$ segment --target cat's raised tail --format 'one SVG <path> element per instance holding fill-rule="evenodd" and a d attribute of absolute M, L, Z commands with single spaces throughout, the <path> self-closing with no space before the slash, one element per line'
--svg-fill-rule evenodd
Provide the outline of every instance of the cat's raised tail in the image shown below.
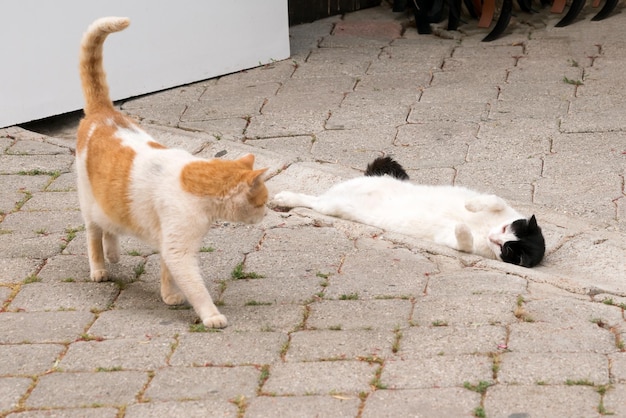
<path fill-rule="evenodd" d="M 372 163 L 368 164 L 365 172 L 365 176 L 378 176 L 389 175 L 398 179 L 403 180 L 408 180 L 409 176 L 401 165 L 390 157 L 377 157 Z"/>
<path fill-rule="evenodd" d="M 79 57 L 79 69 L 83 92 L 85 99 L 85 104 L 84 113 L 88 115 L 99 111 L 113 109 L 113 105 L 110 99 L 109 90 L 103 65 L 103 45 L 106 38 L 109 34 L 120 31 L 129 26 L 130 20 L 124 17 L 104 17 L 95 21 L 89 26 L 82 39 Z"/>

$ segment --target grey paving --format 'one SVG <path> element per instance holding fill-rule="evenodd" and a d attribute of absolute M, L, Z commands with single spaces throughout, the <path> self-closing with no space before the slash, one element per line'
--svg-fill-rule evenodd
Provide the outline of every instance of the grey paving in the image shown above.
<path fill-rule="evenodd" d="M 540 267 L 527 269 L 460 253 L 403 235 L 323 216 L 310 210 L 271 211 L 254 227 L 217 222 L 204 240 L 200 260 L 207 287 L 230 322 L 226 330 L 196 333 L 194 310 L 164 306 L 159 297 L 159 254 L 133 238 L 121 239 L 122 261 L 111 268 L 113 282 L 90 282 L 83 224 L 79 211 L 73 160 L 77 115 L 25 126 L 0 129 L 0 416 L 14 418 L 63 417 L 269 417 L 393 417 L 406 416 L 445 417 L 626 416 L 626 120 L 624 113 L 626 42 L 620 35 L 626 22 L 623 12 L 597 23 L 585 18 L 566 28 L 554 28 L 558 18 L 544 10 L 530 17 L 519 13 L 500 40 L 481 44 L 485 32 L 472 23 L 454 34 L 437 25 L 435 36 L 419 36 L 403 14 L 395 14 L 383 6 L 290 28 L 291 59 L 126 101 L 118 105 L 163 143 L 206 157 L 233 158 L 252 151 L 260 166 L 268 167 L 270 194 L 286 189 L 319 194 L 338 181 L 361 175 L 366 163 L 382 153 L 395 155 L 416 182 L 465 186 L 502 195 L 523 213 L 535 213 L 545 232 L 548 252 Z M 231 274 L 238 265 L 258 278 L 234 279 Z"/>

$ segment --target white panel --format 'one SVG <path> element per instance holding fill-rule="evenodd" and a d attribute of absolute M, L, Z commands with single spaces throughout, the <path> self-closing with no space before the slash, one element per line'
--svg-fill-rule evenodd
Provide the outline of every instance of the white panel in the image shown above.
<path fill-rule="evenodd" d="M 185 0 L 181 1 L 147 0 L 107 0 L 103 1 L 59 0 L 1 0 L 0 14 L 3 18 L 0 27 L 0 127 L 81 109 L 83 102 L 78 73 L 78 52 L 82 34 L 92 21 L 101 16 L 126 16 L 131 18 L 131 26 L 122 32 L 110 35 L 105 44 L 104 58 L 113 101 L 238 71 L 289 57 L 289 44 L 287 0 Z"/>

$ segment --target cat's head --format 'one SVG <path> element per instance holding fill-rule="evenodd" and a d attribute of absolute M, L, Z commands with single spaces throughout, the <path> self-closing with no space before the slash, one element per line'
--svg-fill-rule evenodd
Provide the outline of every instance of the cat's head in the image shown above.
<path fill-rule="evenodd" d="M 488 241 L 490 247 L 498 259 L 508 263 L 519 265 L 525 267 L 532 267 L 538 264 L 542 259 L 545 253 L 545 241 L 541 229 L 538 225 L 534 215 L 527 219 L 519 219 L 501 226 L 492 230 L 489 234 Z"/>
<path fill-rule="evenodd" d="M 264 181 L 266 169 L 254 169 L 254 155 L 248 154 L 236 160 L 196 160 L 187 164 L 181 171 L 181 187 L 187 192 L 208 199 L 211 203 L 210 207 L 218 212 L 211 214 L 220 219 L 233 222 L 254 223 L 261 221 L 266 212 L 266 205 L 268 198 L 268 191 Z"/>

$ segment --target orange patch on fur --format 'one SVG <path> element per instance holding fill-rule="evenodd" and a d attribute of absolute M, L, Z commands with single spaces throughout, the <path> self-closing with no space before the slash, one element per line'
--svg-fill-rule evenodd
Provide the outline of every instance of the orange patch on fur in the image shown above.
<path fill-rule="evenodd" d="M 157 142 L 151 141 L 149 143 L 148 141 L 148 146 L 155 149 L 167 149 L 167 147 Z"/>
<path fill-rule="evenodd" d="M 93 195 L 104 213 L 113 221 L 134 231 L 138 230 L 130 214 L 130 205 L 131 201 L 129 192 L 130 174 L 134 158 L 136 153 L 132 148 L 122 145 L 122 141 L 114 136 L 119 128 L 132 128 L 136 125 L 122 115 L 111 111 L 85 118 L 79 126 L 77 149 L 81 152 L 86 146 L 86 168 Z"/>
<path fill-rule="evenodd" d="M 261 178 L 266 169 L 258 170 L 251 170 L 255 158 L 250 154 L 235 161 L 224 160 L 194 161 L 187 164 L 182 170 L 180 179 L 183 190 L 196 195 L 205 196 L 223 197 L 228 195 L 241 184 L 246 184 L 252 191 L 259 184 L 263 186 L 259 189 L 264 189 L 265 187 Z M 264 199 L 263 204 L 267 199 L 267 191 L 265 188 L 265 198 L 260 192 L 259 201 Z"/>

